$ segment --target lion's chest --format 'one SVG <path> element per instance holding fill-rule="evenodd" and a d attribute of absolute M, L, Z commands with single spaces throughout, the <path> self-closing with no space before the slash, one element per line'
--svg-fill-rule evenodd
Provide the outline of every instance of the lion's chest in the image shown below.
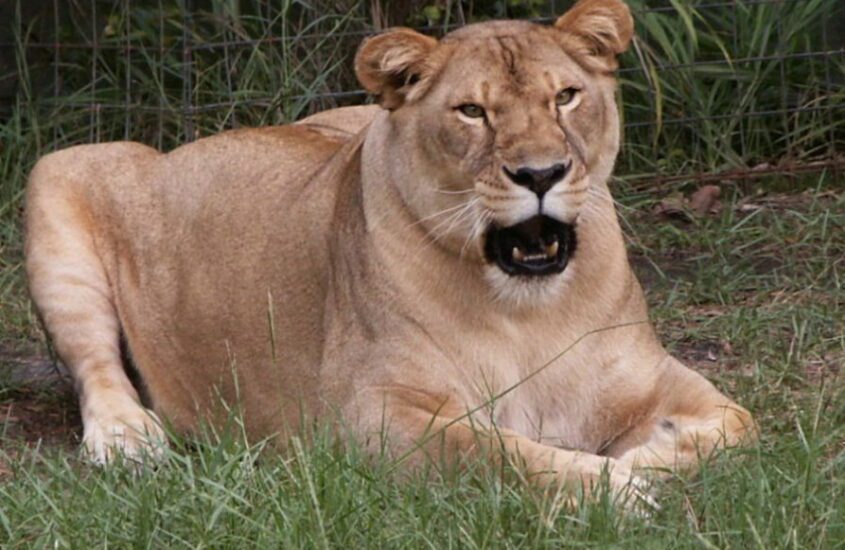
<path fill-rule="evenodd" d="M 470 372 L 464 371 L 464 379 L 470 390 L 470 407 L 485 411 L 483 420 L 504 428 L 508 428 L 539 442 L 559 447 L 597 451 L 615 429 L 610 423 L 606 411 L 612 396 L 608 394 L 607 380 L 612 377 L 603 361 L 601 354 L 584 346 L 564 352 L 566 344 L 555 346 L 546 344 L 544 340 L 526 337 L 524 332 L 509 332 L 473 348 L 471 353 L 464 355 L 463 365 L 473 365 Z M 552 342 L 560 342 L 561 338 L 555 338 Z"/>

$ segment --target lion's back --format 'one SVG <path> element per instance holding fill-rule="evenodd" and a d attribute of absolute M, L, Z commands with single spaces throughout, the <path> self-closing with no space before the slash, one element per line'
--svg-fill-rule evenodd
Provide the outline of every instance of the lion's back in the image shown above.
<path fill-rule="evenodd" d="M 239 382 L 242 391 L 268 398 L 252 400 L 258 403 L 279 403 L 279 396 L 313 386 L 298 376 L 319 362 L 322 325 L 322 307 L 327 258 L 324 243 L 332 214 L 337 181 L 319 176 L 319 171 L 346 141 L 307 128 L 283 127 L 230 132 L 174 150 L 158 165 L 148 184 L 156 189 L 149 207 L 133 209 L 161 222 L 154 228 L 138 214 L 134 234 L 148 236 L 138 242 L 134 256 L 145 261 L 135 272 L 124 270 L 116 293 L 122 321 L 134 357 L 150 371 L 143 379 L 166 387 L 150 389 L 161 399 L 167 399 L 173 387 L 191 387 L 190 395 L 179 394 L 171 403 L 157 403 L 171 418 L 190 417 L 199 388 L 219 387 L 224 397 L 234 402 L 231 367 L 235 364 L 245 371 Z M 247 411 L 258 426 L 264 423 L 260 416 L 278 417 L 278 410 Z M 286 368 L 271 368 L 274 362 Z"/>
<path fill-rule="evenodd" d="M 257 375 L 243 377 L 242 389 L 256 395 L 278 396 L 307 384 L 261 368 L 273 360 L 290 365 L 286 372 L 302 373 L 305 365 L 320 361 L 321 306 L 326 264 L 324 241 L 332 213 L 337 181 L 315 175 L 348 139 L 302 125 L 231 131 L 185 145 L 165 154 L 135 143 L 111 143 L 75 147 L 45 157 L 34 170 L 29 189 L 28 226 L 35 226 L 63 210 L 82 213 L 72 223 L 84 226 L 93 241 L 107 278 L 123 333 L 158 409 L 178 423 L 191 424 L 199 396 L 212 396 L 214 386 L 227 398 L 233 361 L 255 368 Z M 298 346 L 271 351 L 273 337 L 266 321 L 271 310 L 276 317 L 274 330 Z M 35 230 L 36 238 L 48 238 L 50 232 Z M 276 415 L 276 411 L 253 411 L 254 415 Z M 44 250 L 50 244 L 41 242 L 35 245 Z"/>

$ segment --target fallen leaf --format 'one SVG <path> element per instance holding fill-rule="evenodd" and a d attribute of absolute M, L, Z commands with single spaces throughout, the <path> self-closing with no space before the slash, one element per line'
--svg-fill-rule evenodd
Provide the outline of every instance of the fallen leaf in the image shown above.
<path fill-rule="evenodd" d="M 698 189 L 691 197 L 689 203 L 690 208 L 694 211 L 697 216 L 705 216 L 709 214 L 717 214 L 721 209 L 721 204 L 718 199 L 721 193 L 720 187 L 716 185 L 705 185 Z"/>
<path fill-rule="evenodd" d="M 653 210 L 654 214 L 671 218 L 678 218 L 687 219 L 689 218 L 686 206 L 686 201 L 682 193 L 677 192 L 668 196 L 655 205 Z"/>

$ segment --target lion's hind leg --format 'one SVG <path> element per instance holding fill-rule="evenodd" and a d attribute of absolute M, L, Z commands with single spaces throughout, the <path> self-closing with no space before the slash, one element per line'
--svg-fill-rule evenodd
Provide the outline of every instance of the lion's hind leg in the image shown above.
<path fill-rule="evenodd" d="M 57 352 L 72 374 L 80 400 L 81 414 L 84 426 L 83 443 L 91 459 L 99 463 L 115 460 L 117 448 L 121 457 L 140 458 L 160 451 L 164 438 L 158 420 L 140 404 L 139 397 L 123 369 L 119 339 L 120 326 L 105 268 L 96 250 L 94 227 L 80 177 L 97 178 L 98 174 L 84 168 L 84 155 L 73 156 L 75 148 L 55 153 L 42 159 L 34 169 L 28 184 L 26 219 L 26 266 L 31 296 L 36 305 Z"/>

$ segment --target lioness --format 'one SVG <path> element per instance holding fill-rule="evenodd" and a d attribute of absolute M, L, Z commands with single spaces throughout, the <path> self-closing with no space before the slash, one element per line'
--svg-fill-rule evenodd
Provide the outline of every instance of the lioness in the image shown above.
<path fill-rule="evenodd" d="M 474 455 L 516 462 L 542 484 L 587 485 L 607 468 L 613 489 L 625 490 L 638 468 L 689 466 L 715 447 L 740 443 L 754 429 L 751 415 L 664 351 L 648 323 L 643 293 L 630 268 L 608 184 L 621 136 L 615 97 L 617 56 L 627 48 L 634 29 L 629 10 L 620 0 L 582 0 L 549 27 L 522 21 L 487 22 L 464 27 L 439 40 L 400 27 L 364 41 L 354 61 L 358 79 L 381 105 L 324 112 L 295 125 L 225 132 L 163 154 L 136 142 L 78 146 L 46 156 L 35 167 L 28 183 L 26 261 L 31 293 L 58 352 L 74 376 L 81 401 L 85 446 L 96 461 L 108 461 L 116 448 L 135 456 L 163 437 L 156 414 L 180 430 L 193 431 L 203 419 L 219 418 L 219 402 L 240 403 L 247 431 L 256 437 L 287 433 L 307 417 L 341 424 L 366 446 L 419 457 L 429 454 L 456 462 Z M 144 409 L 120 361 L 123 336 L 156 413 Z"/>

